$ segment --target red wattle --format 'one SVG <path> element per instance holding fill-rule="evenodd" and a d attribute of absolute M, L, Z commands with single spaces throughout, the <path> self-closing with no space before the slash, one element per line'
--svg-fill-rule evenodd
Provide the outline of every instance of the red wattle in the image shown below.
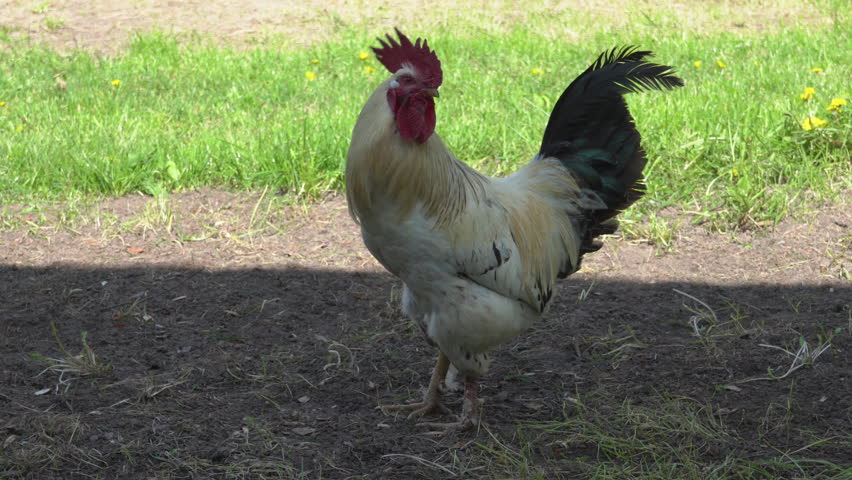
<path fill-rule="evenodd" d="M 436 117 L 434 105 L 434 101 L 430 95 L 421 92 L 400 98 L 395 89 L 389 89 L 387 97 L 390 107 L 395 115 L 398 130 L 401 137 L 406 140 L 424 144 L 434 132 L 436 123 Z"/>

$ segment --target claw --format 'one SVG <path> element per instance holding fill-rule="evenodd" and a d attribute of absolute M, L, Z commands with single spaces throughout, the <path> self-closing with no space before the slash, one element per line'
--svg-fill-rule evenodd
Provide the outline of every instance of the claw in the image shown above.
<path fill-rule="evenodd" d="M 414 410 L 406 417 L 410 419 L 423 416 L 436 411 L 441 414 L 446 414 L 450 413 L 449 409 L 438 399 L 431 399 L 416 403 L 408 404 L 386 405 L 379 406 L 383 413 L 387 415 L 391 412 L 405 410 Z"/>
<path fill-rule="evenodd" d="M 461 419 L 457 422 L 442 423 L 440 422 L 421 422 L 417 423 L 417 427 L 424 427 L 434 429 L 436 429 L 425 433 L 428 435 L 441 436 L 459 432 L 466 432 L 474 429 L 478 429 L 480 423 L 478 418 L 467 417 Z"/>

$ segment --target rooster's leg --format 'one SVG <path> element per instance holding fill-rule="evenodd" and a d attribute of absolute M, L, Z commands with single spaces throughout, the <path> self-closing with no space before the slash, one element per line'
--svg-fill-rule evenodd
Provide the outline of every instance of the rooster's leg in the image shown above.
<path fill-rule="evenodd" d="M 465 387 L 462 416 L 458 422 L 450 423 L 431 423 L 425 422 L 417 425 L 439 429 L 434 434 L 443 434 L 455 431 L 466 431 L 474 428 L 478 428 L 480 424 L 481 401 L 478 397 L 478 391 L 479 381 L 478 377 L 465 375 Z"/>
<path fill-rule="evenodd" d="M 436 411 L 445 414 L 450 412 L 443 404 L 441 400 L 442 395 L 440 390 L 440 386 L 446 376 L 450 363 L 448 358 L 442 351 L 439 356 L 426 393 L 422 402 L 409 404 L 391 405 L 386 405 L 380 406 L 381 410 L 386 413 L 403 410 L 414 410 L 409 414 L 408 418 L 418 417 Z"/>

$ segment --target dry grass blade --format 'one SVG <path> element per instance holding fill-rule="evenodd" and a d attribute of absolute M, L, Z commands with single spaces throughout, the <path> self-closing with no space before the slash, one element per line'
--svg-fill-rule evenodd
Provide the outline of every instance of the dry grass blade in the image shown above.
<path fill-rule="evenodd" d="M 381 457 L 384 458 L 405 458 L 413 460 L 421 464 L 435 469 L 440 470 L 448 474 L 453 477 L 457 476 L 457 473 L 450 469 L 446 467 L 436 463 L 417 456 L 405 454 L 386 454 Z"/>
<path fill-rule="evenodd" d="M 577 302 L 578 304 L 586 301 L 594 288 L 597 281 L 597 279 L 593 278 L 590 284 L 586 288 L 582 288 L 578 295 Z"/>
<path fill-rule="evenodd" d="M 699 311 L 686 305 L 683 306 L 693 314 L 690 318 L 690 324 L 696 337 L 702 337 L 708 334 L 715 326 L 719 324 L 718 318 L 715 312 L 708 304 L 693 296 L 677 289 L 671 289 L 676 293 L 692 300 L 704 307 L 705 311 Z M 708 327 L 702 328 L 700 324 L 703 320 L 704 321 L 710 324 Z"/>
<path fill-rule="evenodd" d="M 59 386 L 67 383 L 71 381 L 65 378 L 65 374 L 68 374 L 80 377 L 90 377 L 103 375 L 109 373 L 112 369 L 111 364 L 102 362 L 89 345 L 87 341 L 87 331 L 81 332 L 81 342 L 83 349 L 79 354 L 75 355 L 70 354 L 59 337 L 58 329 L 53 321 L 50 322 L 53 335 L 60 350 L 64 356 L 60 359 L 51 358 L 35 354 L 33 357 L 49 366 L 39 374 L 49 371 L 59 374 Z"/>
<path fill-rule="evenodd" d="M 179 378 L 170 379 L 164 382 L 158 381 L 157 377 L 152 375 L 147 377 L 144 383 L 141 394 L 142 397 L 150 399 L 157 396 L 165 391 L 187 382 L 190 372 L 188 370 L 183 372 L 177 377 Z"/>
<path fill-rule="evenodd" d="M 356 363 L 356 357 L 354 352 L 348 347 L 340 342 L 328 339 L 321 335 L 314 336 L 319 340 L 328 344 L 327 349 L 329 356 L 327 363 L 324 365 L 323 370 L 327 371 L 332 368 L 341 369 L 339 368 L 344 368 L 343 361 L 343 357 L 339 351 L 344 351 L 347 355 L 349 359 L 345 368 L 357 376 L 360 372 L 360 369 Z"/>
<path fill-rule="evenodd" d="M 784 348 L 772 345 L 764 344 L 758 344 L 762 347 L 780 350 L 793 358 L 786 372 L 780 376 L 775 375 L 771 367 L 768 368 L 769 375 L 765 377 L 758 377 L 742 380 L 735 383 L 744 383 L 762 380 L 780 380 L 787 377 L 796 371 L 807 365 L 813 364 L 817 359 L 820 356 L 831 347 L 830 343 L 826 342 L 819 344 L 815 350 L 811 350 L 810 346 L 804 338 L 800 338 L 800 346 L 794 353 Z"/>

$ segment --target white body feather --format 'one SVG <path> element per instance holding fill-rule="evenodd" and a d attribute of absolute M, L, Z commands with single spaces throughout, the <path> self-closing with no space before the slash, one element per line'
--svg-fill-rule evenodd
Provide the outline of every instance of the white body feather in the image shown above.
<path fill-rule="evenodd" d="M 360 224 L 366 247 L 385 268 L 404 281 L 403 310 L 419 324 L 429 341 L 445 353 L 456 368 L 467 375 L 481 376 L 488 368 L 490 349 L 521 334 L 547 309 L 559 273 L 578 265 L 581 239 L 577 231 L 580 207 L 592 206 L 599 200 L 580 189 L 571 175 L 554 159 L 536 159 L 512 176 L 500 180 L 482 176 L 453 157 L 435 133 L 424 145 L 402 141 L 395 132 L 394 118 L 384 98 L 393 77 L 376 90 L 363 109 L 355 127 L 347 161 L 347 194 L 351 214 Z"/>

